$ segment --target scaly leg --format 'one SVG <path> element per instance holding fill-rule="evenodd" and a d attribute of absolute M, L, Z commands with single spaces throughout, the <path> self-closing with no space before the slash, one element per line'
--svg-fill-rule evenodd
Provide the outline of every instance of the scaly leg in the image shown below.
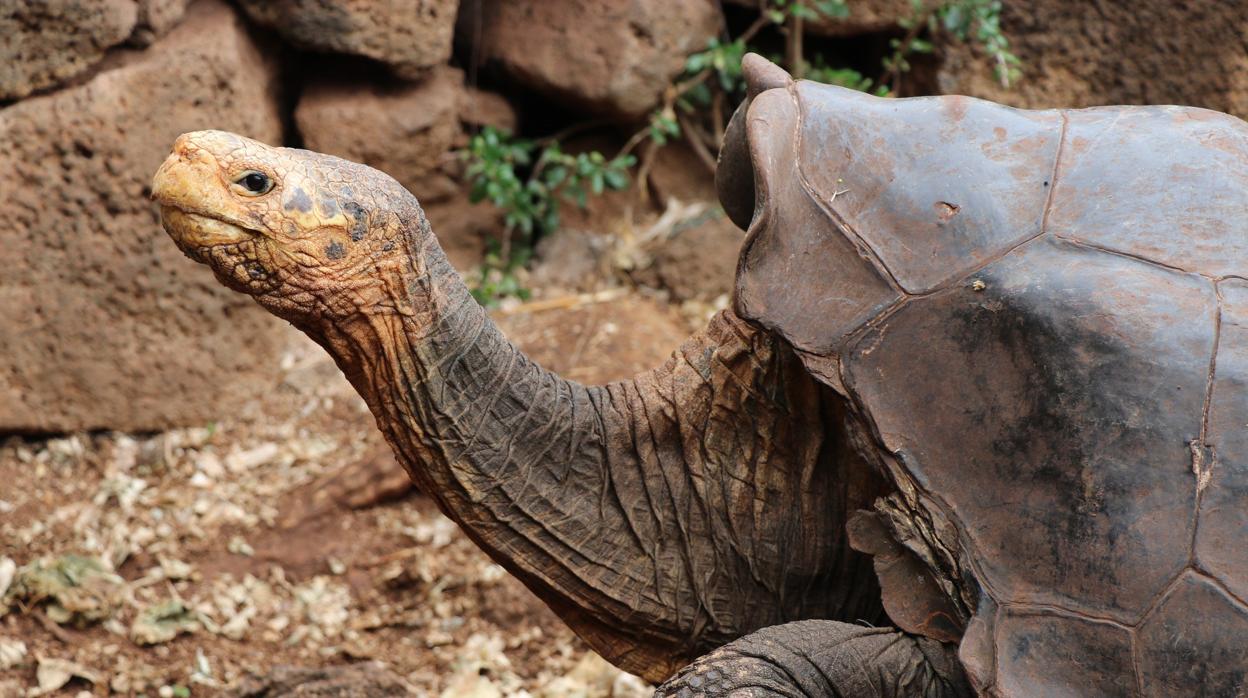
<path fill-rule="evenodd" d="M 809 697 L 814 696 L 905 698 L 913 696 L 944 698 L 973 695 L 957 660 L 955 647 L 924 638 L 905 634 L 890 628 L 874 628 L 827 620 L 809 620 L 768 627 L 738 639 L 696 660 L 658 688 L 655 698 L 697 698 L 769 696 Z"/>

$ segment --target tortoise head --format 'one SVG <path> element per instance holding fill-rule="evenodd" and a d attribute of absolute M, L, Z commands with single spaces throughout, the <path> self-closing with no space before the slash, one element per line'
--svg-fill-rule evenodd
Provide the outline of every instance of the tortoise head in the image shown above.
<path fill-rule="evenodd" d="M 164 228 L 187 256 L 210 267 L 224 285 L 254 297 L 266 308 L 291 322 L 311 316 L 351 314 L 363 304 L 382 302 L 369 288 L 378 284 L 380 266 L 408 263 L 406 256 L 412 238 L 432 238 L 416 199 L 393 179 L 367 166 L 304 150 L 273 147 L 228 132 L 198 131 L 181 135 L 153 179 L 152 196 L 159 203 Z"/>

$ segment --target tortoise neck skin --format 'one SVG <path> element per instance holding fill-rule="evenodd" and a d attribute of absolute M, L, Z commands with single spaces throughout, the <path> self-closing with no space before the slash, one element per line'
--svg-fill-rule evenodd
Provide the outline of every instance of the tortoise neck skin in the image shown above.
<path fill-rule="evenodd" d="M 712 648 L 760 627 L 802 618 L 879 619 L 879 595 L 869 561 L 852 551 L 845 539 L 845 517 L 879 495 L 878 479 L 833 437 L 843 416 L 828 392 L 815 383 L 786 344 L 724 312 L 683 345 L 665 365 L 626 381 L 590 388 L 538 367 L 507 340 L 472 297 L 438 245 L 414 197 L 397 187 L 356 206 L 369 221 L 368 237 L 353 236 L 339 270 L 330 273 L 302 255 L 290 265 L 275 227 L 244 244 L 197 246 L 205 226 L 188 224 L 169 208 L 213 216 L 195 189 L 214 186 L 178 163 L 176 149 L 153 187 L 166 210 L 166 226 L 188 255 L 207 262 L 226 284 L 248 292 L 324 346 L 367 402 L 385 436 L 417 484 L 488 554 L 524 582 L 606 659 L 656 682 Z M 332 161 L 335 182 L 379 176 L 361 165 Z M 263 265 L 264 284 L 247 286 L 235 270 L 257 261 Z M 246 143 L 271 158 L 299 159 L 302 152 Z M 308 250 L 340 244 L 337 232 L 316 230 L 298 238 L 327 235 Z M 323 198 L 311 176 L 299 185 L 314 202 Z M 352 208 L 340 200 L 330 210 Z"/>
<path fill-rule="evenodd" d="M 377 422 L 413 478 L 476 543 L 541 597 L 600 654 L 628 670 L 658 681 L 709 650 L 750 631 L 787 620 L 816 617 L 878 618 L 878 593 L 869 563 L 852 551 L 845 539 L 845 514 L 871 501 L 873 481 L 854 482 L 845 467 L 848 455 L 825 441 L 826 423 L 838 416 L 788 348 L 726 312 L 685 343 L 665 365 L 629 380 L 604 386 L 583 386 L 540 368 L 506 339 L 470 294 L 431 236 L 419 243 L 427 273 L 382 285 L 408 290 L 404 305 L 425 310 L 411 315 L 376 311 L 308 330 L 333 356 L 377 417 Z"/>

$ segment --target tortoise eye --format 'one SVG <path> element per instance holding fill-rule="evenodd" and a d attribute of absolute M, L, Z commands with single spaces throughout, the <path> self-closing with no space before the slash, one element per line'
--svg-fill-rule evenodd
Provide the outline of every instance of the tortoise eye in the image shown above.
<path fill-rule="evenodd" d="M 252 170 L 243 173 L 235 179 L 235 183 L 242 189 L 245 194 L 252 196 L 258 196 L 266 193 L 272 190 L 274 186 L 273 180 L 263 173 Z"/>

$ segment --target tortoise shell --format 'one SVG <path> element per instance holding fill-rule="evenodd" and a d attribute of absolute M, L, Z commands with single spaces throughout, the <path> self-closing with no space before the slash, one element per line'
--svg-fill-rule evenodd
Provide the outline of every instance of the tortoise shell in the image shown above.
<path fill-rule="evenodd" d="M 775 79 L 776 67 L 747 63 L 754 98 L 730 131 L 743 130 L 749 153 L 725 153 L 720 188 L 730 215 L 749 226 L 738 269 L 736 304 L 740 314 L 781 334 L 800 352 L 812 372 L 844 396 L 860 419 L 864 437 L 898 486 L 901 510 L 909 506 L 911 547 L 956 583 L 971 616 L 959 654 L 977 690 L 1005 695 L 1234 695 L 1248 671 L 1248 251 L 1248 125 L 1228 115 L 1182 106 L 1023 111 L 961 96 L 885 99 L 826 85 Z M 756 206 L 750 212 L 732 194 L 748 176 L 751 167 Z"/>

